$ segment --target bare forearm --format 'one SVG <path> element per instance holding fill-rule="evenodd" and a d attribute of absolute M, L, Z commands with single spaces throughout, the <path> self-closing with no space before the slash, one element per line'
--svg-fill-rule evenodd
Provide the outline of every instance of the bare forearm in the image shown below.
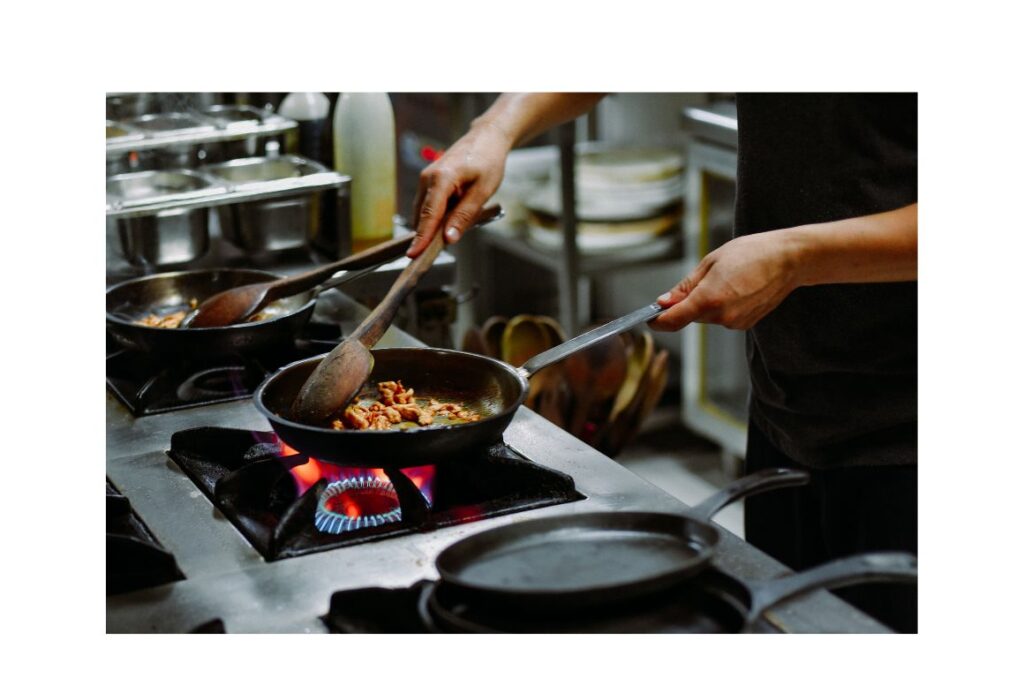
<path fill-rule="evenodd" d="M 501 95 L 487 111 L 474 121 L 473 126 L 489 125 L 499 130 L 508 141 L 509 148 L 513 148 L 555 126 L 569 121 L 589 111 L 605 95 L 592 93 L 506 93 Z"/>
<path fill-rule="evenodd" d="M 836 283 L 890 282 L 917 280 L 917 205 L 913 204 L 892 211 L 828 223 L 804 225 L 775 232 L 785 237 L 793 255 L 797 285 L 812 285 Z"/>

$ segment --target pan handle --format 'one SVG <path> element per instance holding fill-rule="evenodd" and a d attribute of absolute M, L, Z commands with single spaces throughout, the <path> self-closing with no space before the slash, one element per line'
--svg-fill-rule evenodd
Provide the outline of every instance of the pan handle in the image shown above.
<path fill-rule="evenodd" d="M 409 234 L 382 243 L 357 254 L 345 258 L 281 280 L 268 291 L 268 297 L 272 300 L 283 298 L 306 291 L 321 283 L 325 285 L 329 284 L 338 272 L 343 271 L 369 272 L 384 264 L 401 258 L 412 241 L 415 234 Z"/>
<path fill-rule="evenodd" d="M 655 303 L 643 307 L 624 316 L 574 338 L 536 355 L 516 370 L 524 377 L 528 378 L 543 368 L 560 361 L 571 355 L 611 336 L 616 335 L 644 322 L 651 320 L 665 310 L 659 304 Z"/>
<path fill-rule="evenodd" d="M 442 633 L 442 631 L 435 622 L 429 608 L 429 602 L 438 584 L 437 580 L 426 583 L 419 595 L 417 602 L 417 611 L 421 622 L 427 630 L 427 632 L 437 634 Z"/>
<path fill-rule="evenodd" d="M 312 297 L 317 297 L 322 293 L 326 291 L 350 282 L 360 279 L 376 271 L 385 264 L 397 259 L 399 257 L 395 257 L 366 268 L 354 271 L 347 271 L 339 275 L 335 275 L 319 285 L 312 290 Z"/>
<path fill-rule="evenodd" d="M 803 572 L 762 583 L 748 585 L 751 593 L 751 603 L 744 626 L 748 630 L 764 612 L 784 601 L 806 592 L 822 588 L 838 588 L 862 583 L 885 582 L 917 584 L 917 558 L 911 554 L 902 552 L 875 552 L 851 556 L 826 563 Z"/>
<path fill-rule="evenodd" d="M 787 487 L 793 487 L 805 485 L 810 481 L 810 475 L 806 472 L 801 470 L 774 468 L 760 471 L 743 477 L 735 481 L 691 509 L 692 513 L 702 520 L 706 521 L 728 505 L 740 499 L 758 494 L 767 491 Z"/>

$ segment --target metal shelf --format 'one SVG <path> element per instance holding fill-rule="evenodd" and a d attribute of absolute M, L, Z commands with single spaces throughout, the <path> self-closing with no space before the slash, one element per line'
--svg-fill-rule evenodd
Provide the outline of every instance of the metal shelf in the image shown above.
<path fill-rule="evenodd" d="M 654 264 L 670 261 L 678 261 L 682 255 L 682 241 L 674 235 L 655 238 L 646 243 L 605 252 L 586 252 L 578 250 L 579 264 L 579 274 L 584 275 L 621 269 L 643 264 Z M 558 271 L 562 265 L 563 253 L 558 249 L 545 247 L 533 242 L 527 235 L 494 229 L 480 229 L 478 238 L 484 244 L 507 252 L 551 271 Z"/>

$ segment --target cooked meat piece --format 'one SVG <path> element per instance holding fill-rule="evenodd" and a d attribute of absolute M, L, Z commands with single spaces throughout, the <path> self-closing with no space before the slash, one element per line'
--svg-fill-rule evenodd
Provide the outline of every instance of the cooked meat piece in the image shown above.
<path fill-rule="evenodd" d="M 186 311 L 179 311 L 163 316 L 159 316 L 155 314 L 150 314 L 137 322 L 137 324 L 153 327 L 164 328 L 178 328 L 186 315 Z"/>
<path fill-rule="evenodd" d="M 414 405 L 402 404 L 395 404 L 392 409 L 399 413 L 402 419 L 409 421 L 417 421 L 422 413 L 419 407 Z"/>
<path fill-rule="evenodd" d="M 371 424 L 369 417 L 369 412 L 364 408 L 357 405 L 353 405 L 346 408 L 343 414 L 344 421 L 352 428 L 362 430 L 369 428 Z"/>

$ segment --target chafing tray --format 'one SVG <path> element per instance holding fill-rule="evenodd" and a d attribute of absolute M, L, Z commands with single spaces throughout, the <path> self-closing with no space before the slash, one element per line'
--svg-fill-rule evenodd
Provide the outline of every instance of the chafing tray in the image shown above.
<path fill-rule="evenodd" d="M 116 228 L 122 252 L 126 260 L 137 265 L 163 265 L 184 263 L 201 257 L 209 248 L 208 210 L 201 207 L 159 207 L 169 202 L 195 200 L 222 194 L 227 189 L 218 185 L 209 177 L 187 170 L 137 172 L 117 175 L 107 179 L 107 200 L 122 205 L 145 205 L 158 206 L 155 211 L 133 215 L 112 215 L 108 209 L 108 224 Z"/>
<path fill-rule="evenodd" d="M 339 224 L 346 212 L 337 208 L 338 201 L 347 197 L 350 178 L 327 169 L 318 163 L 296 156 L 285 155 L 279 157 L 253 158 L 201 167 L 194 171 L 140 172 L 119 175 L 108 180 L 106 212 L 108 223 L 115 225 L 121 233 L 129 230 L 135 239 L 129 242 L 123 234 L 121 240 L 125 258 L 134 264 L 159 265 L 189 261 L 183 247 L 161 256 L 158 243 L 163 237 L 161 220 L 139 220 L 153 216 L 166 218 L 176 214 L 198 220 L 208 218 L 209 208 L 217 208 L 222 230 L 227 238 L 249 251 L 284 249 L 306 245 L 326 232 L 335 236 L 344 228 Z M 193 176 L 203 180 L 203 187 L 194 186 L 181 192 L 138 189 L 139 180 L 159 174 Z M 191 248 L 192 259 L 201 256 L 205 246 Z M 116 189 L 111 189 L 109 182 L 115 180 Z M 190 229 L 194 234 L 201 239 L 202 233 Z"/>
<path fill-rule="evenodd" d="M 323 209 L 322 192 L 308 192 L 220 205 L 217 210 L 222 233 L 230 241 L 243 250 L 253 252 L 284 250 L 305 246 L 316 232 Z M 317 163 L 298 156 L 288 155 L 277 157 L 250 157 L 207 166 L 203 169 L 218 180 L 240 188 L 260 186 L 268 190 L 274 186 L 287 186 L 297 181 L 301 182 L 312 175 L 327 173 L 327 169 Z"/>

